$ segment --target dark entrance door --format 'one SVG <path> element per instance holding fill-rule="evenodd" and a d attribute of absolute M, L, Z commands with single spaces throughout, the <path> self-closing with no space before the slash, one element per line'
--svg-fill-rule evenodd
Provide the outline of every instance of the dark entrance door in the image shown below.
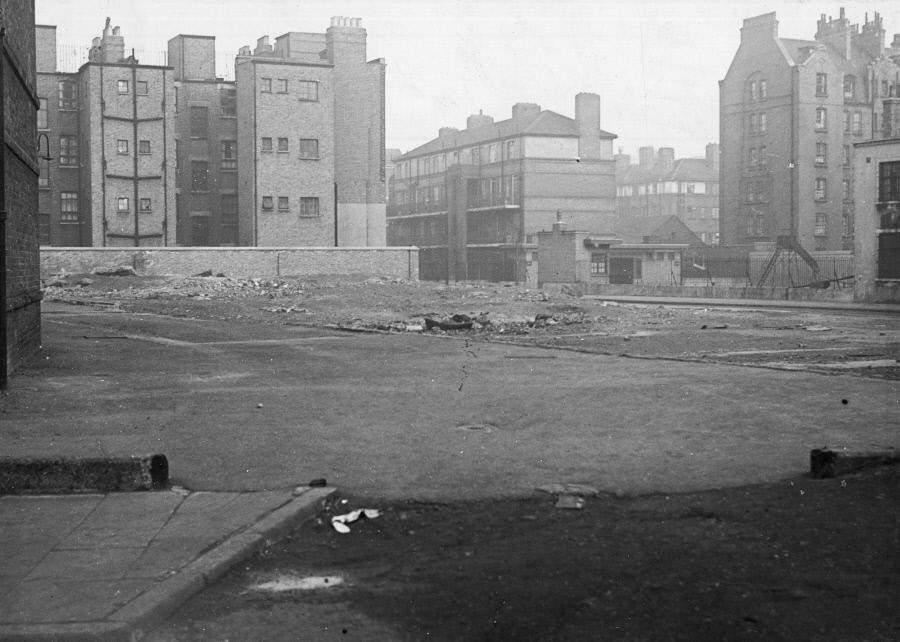
<path fill-rule="evenodd" d="M 191 218 L 191 246 L 209 246 L 210 242 L 209 238 L 210 234 L 209 223 L 209 216 L 197 216 Z"/>
<path fill-rule="evenodd" d="M 609 280 L 609 284 L 632 284 L 634 280 L 634 262 L 632 258 L 611 257 L 609 260 L 609 271 L 610 269 Z"/>

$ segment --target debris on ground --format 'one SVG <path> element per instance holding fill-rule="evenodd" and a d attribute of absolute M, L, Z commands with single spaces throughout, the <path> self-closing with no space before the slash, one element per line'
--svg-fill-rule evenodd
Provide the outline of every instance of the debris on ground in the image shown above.
<path fill-rule="evenodd" d="M 550 494 L 562 495 L 598 496 L 600 491 L 597 488 L 583 484 L 569 483 L 553 483 L 538 487 L 537 490 Z"/>
<path fill-rule="evenodd" d="M 555 505 L 555 508 L 580 510 L 584 508 L 585 504 L 585 498 L 575 495 L 560 495 Z"/>
<path fill-rule="evenodd" d="M 350 529 L 346 524 L 352 523 L 363 517 L 367 519 L 376 519 L 381 513 L 376 509 L 358 509 L 345 514 L 333 516 L 331 519 L 332 527 L 338 532 L 344 534 L 349 533 Z"/>

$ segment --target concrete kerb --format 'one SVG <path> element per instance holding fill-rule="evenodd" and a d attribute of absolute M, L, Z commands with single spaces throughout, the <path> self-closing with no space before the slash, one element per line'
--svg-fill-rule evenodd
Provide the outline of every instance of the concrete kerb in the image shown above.
<path fill-rule="evenodd" d="M 842 449 L 841 450 L 824 448 L 810 450 L 810 474 L 815 478 L 832 478 L 847 473 L 871 467 L 889 465 L 900 463 L 900 451 L 892 447 L 887 449 L 874 451 L 865 451 Z"/>
<path fill-rule="evenodd" d="M 126 492 L 163 489 L 168 483 L 168 459 L 161 454 L 119 458 L 0 458 L 0 494 L 52 494 Z"/>
<path fill-rule="evenodd" d="M 303 489 L 291 499 L 255 523 L 232 535 L 212 548 L 174 575 L 153 586 L 103 620 L 95 622 L 30 625 L 0 625 L 0 642 L 25 641 L 70 641 L 93 640 L 134 642 L 160 624 L 190 597 L 215 581 L 235 564 L 283 537 L 292 529 L 321 512 L 337 489 L 332 487 Z"/>

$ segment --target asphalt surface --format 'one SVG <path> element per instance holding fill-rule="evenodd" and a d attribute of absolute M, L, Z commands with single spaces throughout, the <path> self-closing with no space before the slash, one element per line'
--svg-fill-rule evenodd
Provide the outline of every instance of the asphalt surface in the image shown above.
<path fill-rule="evenodd" d="M 692 490 L 781 479 L 808 470 L 809 449 L 820 447 L 876 448 L 896 445 L 900 382 L 847 375 L 775 370 L 724 364 L 626 358 L 412 334 L 353 334 L 312 328 L 215 321 L 94 310 L 59 304 L 45 304 L 42 354 L 13 380 L 0 414 L 0 447 L 10 456 L 124 457 L 136 454 L 165 453 L 173 481 L 191 490 L 232 491 L 278 489 L 319 477 L 349 493 L 377 498 L 467 499 L 520 495 L 549 482 L 581 482 L 616 493 Z"/>

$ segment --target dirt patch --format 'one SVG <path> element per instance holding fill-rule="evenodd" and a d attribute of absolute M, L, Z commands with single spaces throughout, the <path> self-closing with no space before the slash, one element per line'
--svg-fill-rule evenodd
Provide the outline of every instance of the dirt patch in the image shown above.
<path fill-rule="evenodd" d="M 896 640 L 900 635 L 896 598 L 900 591 L 900 522 L 894 509 L 900 502 L 900 467 L 895 466 L 830 480 L 793 479 L 775 484 L 697 493 L 637 497 L 587 496 L 582 510 L 555 509 L 556 497 L 541 494 L 520 500 L 444 504 L 402 503 L 385 506 L 377 519 L 357 521 L 349 534 L 338 534 L 330 525 L 329 515 L 368 505 L 366 499 L 351 499 L 230 574 L 223 582 L 190 601 L 153 640 L 273 639 L 265 628 L 246 631 L 238 622 L 260 622 L 259 612 L 278 611 L 280 627 L 292 611 L 301 621 L 306 609 L 341 607 L 321 626 L 364 640 L 366 633 L 351 626 L 361 615 L 391 627 L 399 639 L 420 640 L 658 640 Z M 263 580 L 286 576 L 342 576 L 345 584 L 322 591 L 286 591 L 262 597 L 246 590 Z M 309 639 L 328 639 L 315 636 L 323 631 L 308 630 Z"/>

